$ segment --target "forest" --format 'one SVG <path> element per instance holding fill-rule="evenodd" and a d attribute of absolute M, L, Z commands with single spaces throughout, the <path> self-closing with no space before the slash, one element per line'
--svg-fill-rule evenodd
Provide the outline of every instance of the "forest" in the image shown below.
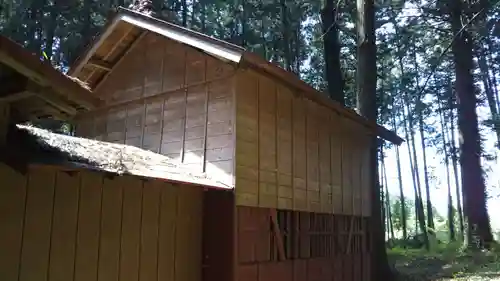
<path fill-rule="evenodd" d="M 333 99 L 398 133 L 406 141 L 400 146 L 372 141 L 372 147 L 374 173 L 374 218 L 378 219 L 378 231 L 374 231 L 375 246 L 374 253 L 379 266 L 375 265 L 378 277 L 393 273 L 401 260 L 418 262 L 460 258 L 472 260 L 480 256 L 491 263 L 497 262 L 495 236 L 500 236 L 500 219 L 495 211 L 500 200 L 497 154 L 500 138 L 500 103 L 498 85 L 500 77 L 500 12 L 497 1 L 483 0 L 362 0 L 352 1 L 330 0 L 174 0 L 131 1 L 120 0 L 1 0 L 0 5 L 0 33 L 23 45 L 64 72 L 97 34 L 114 10 L 120 6 L 151 12 L 154 16 L 244 47 L 292 72 Z M 60 125 L 41 122 L 42 126 L 61 131 Z M 460 267 L 452 275 L 467 271 Z M 404 272 L 402 265 L 398 270 Z"/>

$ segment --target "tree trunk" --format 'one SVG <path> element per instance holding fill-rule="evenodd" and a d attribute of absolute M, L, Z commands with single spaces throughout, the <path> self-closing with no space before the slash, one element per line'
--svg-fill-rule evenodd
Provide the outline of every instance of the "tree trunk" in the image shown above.
<path fill-rule="evenodd" d="M 357 108 L 360 114 L 372 122 L 376 122 L 378 112 L 376 100 L 376 92 L 377 76 L 375 34 L 375 10 L 373 0 L 357 0 L 357 20 L 356 24 L 358 45 L 357 75 Z M 377 155 L 378 149 L 378 141 L 376 136 L 372 136 L 370 142 L 370 172 L 371 193 L 370 197 L 372 201 L 370 226 L 372 234 L 371 266 L 370 267 L 372 271 L 371 280 L 393 280 L 392 273 L 389 266 L 385 246 L 384 236 L 380 214 L 381 207 L 380 196 L 381 189 L 378 185 L 378 178 L 377 173 L 378 159 Z"/>
<path fill-rule="evenodd" d="M 294 59 L 295 65 L 294 69 L 295 68 L 294 72 L 300 77 L 301 71 L 300 72 L 301 59 L 300 54 L 301 56 L 301 47 L 302 49 L 301 42 L 301 25 L 299 24 L 298 23 L 297 28 L 294 34 L 295 40 L 295 49 L 294 47 L 295 54 Z"/>
<path fill-rule="evenodd" d="M 458 120 L 461 137 L 460 140 L 460 161 L 462 180 L 462 186 L 464 197 L 464 212 L 468 226 L 466 238 L 466 244 L 471 246 L 472 238 L 475 237 L 488 244 L 493 240 L 488 216 L 486 208 L 486 194 L 484 180 L 480 163 L 481 147 L 479 135 L 478 120 L 476 109 L 476 98 L 474 84 L 474 80 L 472 74 L 473 68 L 473 58 L 472 39 L 467 29 L 462 30 L 462 25 L 463 3 L 460 1 L 452 1 L 450 16 L 453 34 L 457 34 L 456 40 L 453 41 L 452 50 L 455 65 L 456 85 L 456 90 L 458 105 Z"/>
<path fill-rule="evenodd" d="M 425 219 L 421 212 L 423 213 L 423 206 L 421 209 L 420 206 L 421 201 L 419 198 L 420 182 L 418 174 L 418 167 L 415 167 L 416 157 L 416 150 L 412 155 L 412 147 L 415 148 L 413 135 L 413 125 L 409 103 L 408 95 L 405 93 L 403 93 L 403 104 L 402 109 L 405 137 L 408 142 L 407 143 L 409 161 L 412 177 L 414 191 L 414 195 L 415 201 L 414 200 L 415 210 L 415 232 L 418 233 L 419 225 L 423 233 L 426 233 L 425 228 Z M 401 55 L 399 55 L 398 60 L 399 65 L 401 73 L 401 77 L 405 76 L 404 68 L 403 59 Z M 401 86 L 404 88 L 403 80 L 401 78 Z M 408 114 L 408 118 L 406 118 L 405 107 Z M 425 243 L 426 247 L 428 245 L 428 239 L 425 239 L 427 242 Z M 422 228 L 421 222 L 424 221 L 424 227 Z M 396 34 L 399 34 L 398 30 L 396 28 Z M 400 52 L 400 48 L 398 48 L 398 55 Z M 408 119 L 408 127 L 407 124 L 406 119 Z M 428 236 L 425 234 L 425 238 Z"/>
<path fill-rule="evenodd" d="M 432 214 L 432 206 L 430 203 L 430 197 L 427 167 L 425 144 L 425 138 L 423 130 L 423 118 L 422 113 L 423 107 L 422 98 L 422 93 L 419 86 L 419 72 L 415 46 L 414 45 L 412 55 L 415 72 L 415 88 L 417 92 L 415 111 L 417 114 L 417 118 L 421 140 L 421 144 L 423 151 L 424 180 L 426 185 L 427 207 L 430 222 L 433 223 Z M 411 142 L 414 159 L 414 166 L 417 185 L 418 196 L 416 196 L 418 208 L 418 219 L 420 227 L 424 236 L 424 242 L 428 251 L 430 249 L 430 245 L 428 237 L 429 231 L 428 227 L 430 227 L 429 222 L 426 228 L 425 222 L 425 218 L 420 178 L 420 173 L 416 151 L 415 134 L 413 130 L 413 115 L 411 112 L 410 101 L 408 95 L 405 95 L 407 108 L 409 113 L 409 121 Z"/>
<path fill-rule="evenodd" d="M 336 15 L 338 12 L 334 5 L 334 0 L 326 0 L 326 3 L 321 12 L 323 39 L 325 63 L 326 69 L 325 68 L 326 79 L 328 86 L 328 92 L 331 98 L 337 101 L 343 105 L 345 104 L 344 89 L 344 80 L 342 74 L 340 59 L 340 53 L 339 32 L 336 20 Z"/>
<path fill-rule="evenodd" d="M 409 132 L 409 151 L 411 146 L 411 154 L 413 158 L 413 165 L 412 174 L 414 178 L 415 205 L 416 218 L 416 222 L 422 233 L 424 239 L 424 243 L 427 250 L 429 250 L 430 246 L 426 228 L 425 217 L 423 206 L 421 191 L 420 182 L 417 154 L 416 151 L 415 139 L 413 129 L 413 119 L 412 114 L 410 110 L 408 98 L 405 98 L 405 103 L 407 108 L 408 114 L 408 128 L 407 135 Z"/>
<path fill-rule="evenodd" d="M 397 164 L 399 185 L 400 193 L 400 197 L 402 208 L 402 215 L 403 239 L 407 239 L 407 219 L 405 199 L 403 189 L 402 177 L 401 168 L 400 153 L 399 148 L 400 147 L 396 146 L 396 150 Z M 398 44 L 397 50 L 399 67 L 400 68 L 401 76 L 402 78 L 405 74 L 403 60 L 400 48 Z M 402 106 L 403 121 L 403 125 L 405 133 L 406 140 L 408 140 L 408 133 L 404 116 L 405 114 L 404 110 L 404 106 Z M 397 132 L 396 115 L 395 111 L 392 115 L 393 126 L 395 131 Z M 410 148 L 408 143 L 408 153 L 410 162 L 410 166 L 411 170 L 413 171 L 413 165 L 411 157 Z M 415 186 L 415 179 L 414 174 L 412 171 L 412 177 L 414 186 Z M 404 89 L 404 83 L 402 79 L 400 80 L 402 89 Z M 394 18 L 393 25 L 397 27 L 397 23 Z M 396 28 L 396 35 L 398 36 L 400 31 Z"/>
<path fill-rule="evenodd" d="M 283 46 L 284 56 L 283 55 L 284 61 L 284 65 L 286 70 L 290 71 L 292 70 L 291 66 L 292 66 L 291 54 L 290 49 L 290 34 L 289 29 L 291 28 L 290 24 L 288 20 L 288 10 L 286 0 L 280 0 L 281 17 L 281 21 L 282 27 L 281 25 L 283 39 L 283 43 L 282 41 Z"/>
<path fill-rule="evenodd" d="M 401 208 L 401 218 L 400 218 L 402 226 L 403 235 L 403 239 L 407 239 L 407 223 L 406 218 L 407 220 L 406 207 L 403 186 L 401 168 L 401 164 L 399 146 L 395 146 L 396 152 L 396 160 L 397 164 L 398 180 L 400 196 Z M 394 131 L 397 133 L 396 117 L 396 113 L 392 111 L 392 119 Z"/>
<path fill-rule="evenodd" d="M 57 19 L 58 13 L 60 13 L 58 4 L 59 2 L 58 0 L 54 0 L 54 5 L 50 7 L 50 18 L 46 27 L 46 40 L 45 53 L 48 59 L 52 61 L 53 53 L 53 49 L 55 33 L 57 26 Z"/>
<path fill-rule="evenodd" d="M 158 16 L 158 15 L 162 15 L 162 11 L 164 10 L 164 2 L 166 1 L 160 0 L 151 0 L 154 12 L 154 14 Z"/>
<path fill-rule="evenodd" d="M 497 136 L 497 147 L 500 143 L 500 126 L 498 113 L 497 106 L 497 102 L 495 99 L 495 95 L 492 88 L 496 86 L 492 84 L 491 78 L 490 80 L 489 76 L 489 72 L 488 67 L 486 60 L 486 53 L 481 46 L 476 46 L 477 54 L 476 58 L 477 58 L 480 71 L 480 74 L 487 100 L 494 126 L 493 128 Z"/>
<path fill-rule="evenodd" d="M 389 192 L 388 187 L 388 181 L 387 177 L 385 161 L 384 162 L 385 157 L 382 153 L 382 158 L 381 156 L 382 161 L 381 165 L 383 166 L 383 177 L 385 185 L 385 202 L 387 213 L 387 225 L 389 236 L 391 239 L 395 239 L 394 228 L 393 229 L 392 216 L 391 205 Z"/>
<path fill-rule="evenodd" d="M 187 27 L 188 9 L 187 0 L 181 0 L 182 14 L 182 25 L 183 27 Z"/>
<path fill-rule="evenodd" d="M 191 10 L 190 27 L 191 29 L 195 29 L 196 27 L 196 21 L 197 7 L 199 3 L 197 1 L 193 0 L 191 0 Z"/>
<path fill-rule="evenodd" d="M 206 9 L 207 4 L 206 1 L 201 1 L 200 4 L 201 5 L 200 10 L 201 14 L 200 17 L 201 31 L 202 33 L 206 33 L 206 12 L 207 14 Z"/>
<path fill-rule="evenodd" d="M 41 53 L 42 38 L 41 29 L 41 23 L 43 19 L 43 15 L 42 11 L 45 4 L 45 0 L 40 0 L 36 1 L 32 1 L 28 11 L 29 15 L 29 21 L 27 25 L 28 27 L 27 37 L 28 45 L 28 49 L 38 55 Z"/>
<path fill-rule="evenodd" d="M 488 51 L 486 52 L 488 61 L 492 67 L 491 68 L 491 72 L 492 72 L 490 77 L 491 79 L 493 92 L 495 97 L 497 110 L 500 109 L 500 99 L 498 94 L 496 76 L 497 75 L 493 59 L 491 56 L 494 49 L 490 38 L 486 36 L 485 40 L 488 47 Z"/>
<path fill-rule="evenodd" d="M 458 214 L 461 239 L 464 239 L 464 234 L 465 234 L 463 213 L 462 204 L 462 198 L 461 187 L 459 178 L 458 173 L 458 164 L 457 151 L 455 137 L 454 112 L 454 106 L 451 90 L 450 91 L 449 103 L 450 113 L 450 120 L 449 118 L 450 126 L 451 144 L 450 144 L 452 164 L 454 174 L 455 186 L 455 190 L 457 201 L 457 212 Z"/>
<path fill-rule="evenodd" d="M 415 171 L 413 161 L 413 157 L 411 148 L 411 144 L 409 135 L 409 130 L 407 125 L 405 109 L 403 107 L 403 126 L 405 134 L 405 138 L 407 141 L 408 154 L 409 162 L 412 178 L 413 187 L 414 191 L 415 219 L 415 231 L 417 234 L 418 230 L 419 214 L 417 204 L 418 201 L 417 182 L 415 175 Z"/>
<path fill-rule="evenodd" d="M 247 43 L 248 27 L 247 20 L 248 22 L 248 14 L 249 10 L 247 1 L 243 0 L 241 6 L 242 4 L 242 12 L 240 17 L 241 31 L 241 46 L 243 47 L 247 47 L 248 43 Z"/>
<path fill-rule="evenodd" d="M 383 176 L 385 168 L 383 164 L 379 166 L 378 174 L 379 178 L 378 178 L 380 189 L 380 194 L 381 210 L 380 210 L 382 225 L 382 230 L 384 234 L 384 242 L 388 240 L 389 235 L 388 226 L 389 226 L 388 219 L 386 204 L 386 195 L 383 191 L 385 187 L 386 183 Z M 383 150 L 382 145 L 380 149 L 381 153 L 379 154 L 383 154 Z"/>
<path fill-rule="evenodd" d="M 438 98 L 437 102 L 439 107 L 438 109 L 440 118 L 441 132 L 442 137 L 443 141 L 443 149 L 444 159 L 446 171 L 447 189 L 448 197 L 448 210 L 447 215 L 448 219 L 449 237 L 450 241 L 454 241 L 456 240 L 454 220 L 453 204 L 451 186 L 451 181 L 449 163 L 449 158 L 447 140 L 447 136 L 448 134 L 446 126 L 443 115 L 443 111 L 441 102 Z"/>
<path fill-rule="evenodd" d="M 428 172 L 427 163 L 426 152 L 425 137 L 423 125 L 424 126 L 422 111 L 422 107 L 419 113 L 418 117 L 419 125 L 419 130 L 421 141 L 423 161 L 424 175 L 424 180 L 426 193 L 427 213 L 427 227 L 431 229 L 434 234 L 434 229 L 433 212 L 431 199 L 430 194 L 430 188 Z"/>

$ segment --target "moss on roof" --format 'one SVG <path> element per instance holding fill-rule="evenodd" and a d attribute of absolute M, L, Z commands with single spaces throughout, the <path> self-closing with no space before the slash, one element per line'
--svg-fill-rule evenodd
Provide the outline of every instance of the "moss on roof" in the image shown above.
<path fill-rule="evenodd" d="M 132 146 L 106 142 L 71 136 L 54 133 L 47 130 L 25 125 L 17 125 L 9 131 L 9 141 L 21 152 L 28 155 L 30 161 L 55 164 L 76 166 L 119 174 L 129 174 L 143 177 L 154 178 L 221 188 L 233 188 L 213 179 L 204 173 L 197 173 L 182 167 L 178 162 L 166 156 Z"/>

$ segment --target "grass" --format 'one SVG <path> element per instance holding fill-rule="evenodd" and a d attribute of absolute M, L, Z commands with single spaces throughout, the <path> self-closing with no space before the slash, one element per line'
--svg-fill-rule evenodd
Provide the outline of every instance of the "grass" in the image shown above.
<path fill-rule="evenodd" d="M 498 246 L 489 251 L 479 252 L 471 252 L 462 250 L 459 243 L 449 243 L 451 244 L 439 245 L 431 251 L 419 249 L 406 249 L 396 248 L 389 250 L 388 255 L 390 261 L 396 270 L 397 274 L 397 280 L 433 281 L 456 280 L 458 281 L 473 280 L 481 281 L 486 280 L 500 280 L 500 249 Z"/>

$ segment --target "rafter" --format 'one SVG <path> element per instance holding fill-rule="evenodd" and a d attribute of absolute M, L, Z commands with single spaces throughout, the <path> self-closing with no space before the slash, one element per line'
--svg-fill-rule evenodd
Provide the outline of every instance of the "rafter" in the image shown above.
<path fill-rule="evenodd" d="M 8 96 L 14 93 L 22 92 L 25 88 L 28 80 L 26 77 L 16 74 L 14 75 L 9 75 L 5 76 L 0 79 L 0 97 L 3 97 Z"/>
<path fill-rule="evenodd" d="M 34 93 L 29 91 L 19 91 L 21 92 L 14 93 L 4 96 L 0 97 L 0 104 L 5 103 L 9 103 L 32 97 L 33 95 L 34 97 Z"/>
<path fill-rule="evenodd" d="M 101 69 L 107 71 L 111 71 L 114 65 L 104 60 L 98 59 L 91 59 L 90 61 L 89 59 L 88 65 Z"/>
<path fill-rule="evenodd" d="M 108 52 L 103 58 L 104 60 L 108 59 L 111 55 L 122 43 L 133 31 L 134 30 L 134 26 L 132 24 L 127 30 L 121 37 L 112 47 Z M 97 71 L 93 70 L 89 75 L 85 77 L 85 82 L 89 81 L 95 73 Z M 116 65 L 117 63 L 113 64 Z M 109 70 L 108 73 L 110 72 Z"/>
<path fill-rule="evenodd" d="M 37 96 L 43 100 L 50 105 L 63 112 L 70 116 L 75 116 L 77 112 L 77 110 L 66 101 L 59 97 L 53 94 L 53 93 L 50 89 L 42 88 L 41 89 L 37 91 Z"/>
<path fill-rule="evenodd" d="M 141 40 L 146 34 L 144 30 L 130 45 L 129 47 L 125 49 L 125 50 L 114 63 L 114 66 L 118 65 L 126 56 L 131 50 L 135 48 L 135 47 Z M 112 71 L 108 71 L 102 78 L 97 81 L 96 82 L 94 92 L 98 92 L 99 89 L 102 84 L 103 86 L 103 82 L 108 78 Z"/>

